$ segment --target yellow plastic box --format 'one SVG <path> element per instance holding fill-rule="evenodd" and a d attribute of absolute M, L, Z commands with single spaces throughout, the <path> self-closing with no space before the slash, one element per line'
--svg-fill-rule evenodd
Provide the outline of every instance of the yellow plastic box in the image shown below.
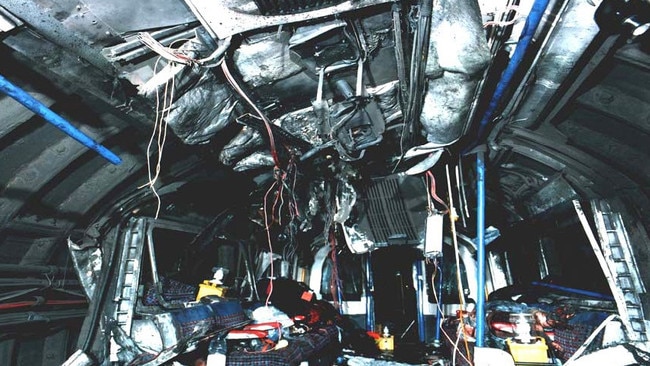
<path fill-rule="evenodd" d="M 378 347 L 380 351 L 393 351 L 394 349 L 394 335 L 393 337 L 392 335 L 387 337 L 383 336 L 376 340 Z"/>
<path fill-rule="evenodd" d="M 208 280 L 206 280 L 201 284 L 199 284 L 199 290 L 195 301 L 199 301 L 202 297 L 210 295 L 215 295 L 220 297 L 224 297 L 226 291 L 226 287 L 217 285 L 212 283 Z"/>
<path fill-rule="evenodd" d="M 532 337 L 530 343 L 524 343 L 513 338 L 508 338 L 506 341 L 508 348 L 515 362 L 549 363 L 548 352 L 547 354 L 548 348 L 544 339 L 540 337 Z"/>

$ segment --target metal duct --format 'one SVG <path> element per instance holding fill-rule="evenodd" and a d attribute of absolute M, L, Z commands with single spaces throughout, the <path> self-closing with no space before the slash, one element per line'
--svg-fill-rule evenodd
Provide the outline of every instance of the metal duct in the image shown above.
<path fill-rule="evenodd" d="M 542 47 L 547 46 L 540 51 L 541 56 L 535 60 L 526 77 L 533 80 L 527 91 L 517 90 L 527 96 L 519 107 L 512 119 L 512 123 L 524 127 L 529 127 L 535 124 L 551 98 L 556 92 L 569 73 L 576 65 L 580 57 L 585 51 L 590 42 L 598 32 L 598 28 L 593 18 L 595 7 L 586 1 L 567 1 L 566 8 L 562 7 L 553 11 L 554 18 L 551 27 Z M 511 106 L 507 107 L 504 114 L 508 114 Z M 527 85 L 530 81 L 524 80 L 523 85 Z M 519 100 L 516 94 L 514 100 Z"/>
<path fill-rule="evenodd" d="M 471 102 L 477 83 L 490 60 L 490 52 L 485 38 L 479 6 L 477 0 L 440 0 L 435 3 L 432 16 L 431 33 L 426 67 L 425 71 L 428 79 L 423 111 L 420 120 L 428 141 L 441 145 L 448 145 L 460 138 L 466 129 Z"/>

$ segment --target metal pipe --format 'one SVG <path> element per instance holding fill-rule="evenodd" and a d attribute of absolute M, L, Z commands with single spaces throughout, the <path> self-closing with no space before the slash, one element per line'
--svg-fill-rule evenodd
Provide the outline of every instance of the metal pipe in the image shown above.
<path fill-rule="evenodd" d="M 79 281 L 75 280 L 52 280 L 42 279 L 20 278 L 0 278 L 0 287 L 7 287 L 38 286 L 50 288 L 61 288 L 78 287 L 81 285 Z"/>
<path fill-rule="evenodd" d="M 47 265 L 29 265 L 7 264 L 0 264 L 0 272 L 27 273 L 34 273 L 43 274 L 54 275 L 73 272 L 72 268 L 67 268 L 55 266 Z"/>
<path fill-rule="evenodd" d="M 487 108 L 482 118 L 479 123 L 478 140 L 480 140 L 488 124 L 491 120 L 499 105 L 503 96 L 509 87 L 511 82 L 526 54 L 526 52 L 540 23 L 546 8 L 550 0 L 536 0 L 533 5 L 521 35 L 514 52 L 506 68 L 503 72 L 501 77 Z"/>
<path fill-rule="evenodd" d="M 0 74 L 0 90 L 11 97 L 36 114 L 42 117 L 48 122 L 52 124 L 71 137 L 81 143 L 85 146 L 95 151 L 110 162 L 118 166 L 122 161 L 117 155 L 95 141 L 72 125 L 72 124 L 54 112 L 42 103 L 20 88 L 9 81 Z"/>
<path fill-rule="evenodd" d="M 485 173 L 484 152 L 480 151 L 477 154 L 476 164 L 477 174 L 477 211 L 476 215 L 477 219 L 477 282 L 476 309 L 476 330 L 475 334 L 476 342 L 476 347 L 483 347 L 485 328 L 485 271 Z"/>
<path fill-rule="evenodd" d="M 163 296 L 163 285 L 159 277 L 156 260 L 155 252 L 155 248 L 153 238 L 153 224 L 149 223 L 149 227 L 147 229 L 146 239 L 152 275 L 152 280 L 155 287 L 155 295 L 157 300 L 162 308 L 167 309 L 172 308 L 172 304 L 166 301 L 166 300 Z"/>

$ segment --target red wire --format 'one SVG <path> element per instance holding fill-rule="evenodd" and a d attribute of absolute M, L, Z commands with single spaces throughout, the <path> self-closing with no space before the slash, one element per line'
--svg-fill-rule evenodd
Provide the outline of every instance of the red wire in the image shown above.
<path fill-rule="evenodd" d="M 436 190 L 436 185 L 434 176 L 430 171 L 426 171 L 426 175 L 430 180 L 430 193 L 432 197 L 432 198 L 442 205 L 445 209 L 445 213 L 449 212 L 449 208 L 441 198 L 437 195 Z"/>
<path fill-rule="evenodd" d="M 19 308 L 30 307 L 37 305 L 66 305 L 85 304 L 88 302 L 84 300 L 47 300 L 44 302 L 40 303 L 37 301 L 23 301 L 19 302 L 9 303 L 0 304 L 0 310 L 6 310 Z"/>
<path fill-rule="evenodd" d="M 270 225 L 268 220 L 267 207 L 267 202 L 269 194 L 278 182 L 279 181 L 275 181 L 267 191 L 264 197 L 263 208 L 264 219 L 265 225 L 265 229 L 267 234 L 267 238 L 269 250 L 270 264 L 270 275 L 269 284 L 267 287 L 267 297 L 265 303 L 267 307 L 273 290 L 273 277 L 274 273 L 273 258 L 273 252 L 271 236 L 270 231 Z"/>

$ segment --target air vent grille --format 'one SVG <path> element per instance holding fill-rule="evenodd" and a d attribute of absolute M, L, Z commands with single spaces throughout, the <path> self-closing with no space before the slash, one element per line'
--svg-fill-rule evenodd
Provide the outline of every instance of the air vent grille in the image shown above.
<path fill-rule="evenodd" d="M 402 194 L 399 180 L 394 178 L 375 180 L 369 189 L 367 199 L 368 210 L 367 212 L 371 230 L 376 242 L 381 243 L 411 243 L 417 241 L 418 239 L 414 226 L 406 206 L 405 199 Z"/>

